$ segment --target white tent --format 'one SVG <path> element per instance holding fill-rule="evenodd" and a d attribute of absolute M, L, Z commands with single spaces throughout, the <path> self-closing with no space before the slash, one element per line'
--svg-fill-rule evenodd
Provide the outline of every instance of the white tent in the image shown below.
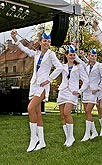
<path fill-rule="evenodd" d="M 40 0 L 30 0 L 35 4 L 41 6 L 47 7 L 53 9 L 59 10 L 66 13 L 72 14 L 74 12 L 73 9 L 73 5 L 71 5 L 71 4 L 66 2 L 63 0 L 42 0 L 44 1 Z"/>

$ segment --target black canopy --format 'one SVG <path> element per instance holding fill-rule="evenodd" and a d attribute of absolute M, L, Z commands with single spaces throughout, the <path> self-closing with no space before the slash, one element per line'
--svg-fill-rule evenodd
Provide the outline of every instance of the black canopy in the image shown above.
<path fill-rule="evenodd" d="M 34 25 L 45 22 L 50 21 L 52 21 L 55 16 L 59 14 L 72 14 L 73 12 L 73 5 L 71 5 L 63 0 L 28 0 L 16 0 L 12 1 L 2 0 L 0 2 L 0 32 L 2 32 L 10 30 L 14 28 L 20 28 Z M 18 14 L 17 13 L 20 7 L 24 6 L 23 10 L 29 10 L 29 13 L 23 18 L 25 19 L 19 19 L 21 18 L 14 16 Z M 16 11 L 12 11 L 15 10 L 14 6 L 16 6 Z M 3 4 L 5 5 L 3 8 Z"/>

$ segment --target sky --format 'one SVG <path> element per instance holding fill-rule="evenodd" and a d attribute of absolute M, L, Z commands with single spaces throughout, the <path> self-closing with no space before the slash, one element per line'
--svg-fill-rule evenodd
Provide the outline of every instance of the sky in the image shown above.
<path fill-rule="evenodd" d="M 18 39 L 22 39 L 20 38 L 22 37 L 28 39 L 29 41 L 31 37 L 34 33 L 35 25 L 34 26 L 24 27 L 26 28 L 17 29 L 18 34 L 20 34 L 21 37 L 20 37 L 18 36 Z M 0 41 L 2 44 L 5 43 L 9 38 L 9 40 L 12 39 L 10 35 L 11 31 L 6 31 L 8 32 L 4 32 L 0 33 Z M 102 7 L 102 0 L 95 0 L 93 1 L 96 2 L 98 1 L 100 7 L 101 5 Z M 98 13 L 102 15 L 102 8 L 99 8 L 98 12 L 100 12 Z M 99 26 L 102 30 L 102 21 L 99 22 Z M 79 4 L 83 3 L 82 2 L 82 0 L 79 0 Z M 90 1 L 86 0 L 84 0 L 88 3 Z M 64 0 L 68 2 L 70 1 L 68 0 Z"/>
<path fill-rule="evenodd" d="M 20 28 L 20 29 L 17 29 L 17 32 L 20 36 L 17 36 L 18 39 L 21 39 L 24 38 L 24 39 L 27 39 L 30 40 L 31 36 L 34 34 L 34 28 L 35 28 L 35 25 L 34 26 L 29 26 L 30 27 Z M 4 32 L 0 33 L 0 41 L 1 43 L 5 43 L 7 40 L 11 40 L 12 39 L 10 33 L 11 33 L 11 31 Z M 20 37 L 20 36 L 22 36 Z M 21 37 L 23 37 L 21 38 Z"/>

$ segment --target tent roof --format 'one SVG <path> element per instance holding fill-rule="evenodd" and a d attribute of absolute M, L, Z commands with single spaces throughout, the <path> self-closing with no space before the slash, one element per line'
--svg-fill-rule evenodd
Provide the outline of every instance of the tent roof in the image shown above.
<path fill-rule="evenodd" d="M 58 10 L 63 12 L 66 13 L 72 14 L 73 12 L 73 6 L 63 0 L 42 0 L 44 1 L 40 0 L 32 0 L 30 1 L 34 1 L 32 2 L 38 5 L 50 8 Z"/>
<path fill-rule="evenodd" d="M 73 6 L 63 0 L 28 0 L 15 0 L 11 1 L 5 0 L 0 0 L 0 6 L 3 2 L 5 5 L 5 7 L 3 9 L 0 7 L 0 32 L 2 32 L 10 30 L 14 28 L 20 28 L 35 25 L 37 24 L 46 22 L 51 21 L 54 19 L 52 18 L 59 14 L 72 14 L 73 12 Z M 29 10 L 29 14 L 23 19 L 18 18 L 14 15 L 17 15 L 16 10 L 14 13 L 11 9 L 15 4 L 17 11 L 20 7 L 24 6 L 24 9 L 28 9 Z M 7 17 L 7 13 L 11 13 L 10 17 L 9 14 Z"/>

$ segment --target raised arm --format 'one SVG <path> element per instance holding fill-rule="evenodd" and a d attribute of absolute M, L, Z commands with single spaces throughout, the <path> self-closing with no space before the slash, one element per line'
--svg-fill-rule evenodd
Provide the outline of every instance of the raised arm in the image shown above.
<path fill-rule="evenodd" d="M 99 66 L 100 78 L 100 83 L 97 85 L 99 85 L 98 89 L 102 91 L 102 64 L 101 62 Z"/>
<path fill-rule="evenodd" d="M 35 51 L 31 49 L 30 49 L 22 44 L 19 40 L 18 42 L 17 35 L 17 31 L 15 29 L 11 31 L 11 36 L 15 43 L 20 49 L 22 51 L 28 55 L 28 56 L 33 57 L 34 57 Z"/>
<path fill-rule="evenodd" d="M 93 26 L 92 26 L 95 32 L 93 33 L 95 37 L 96 37 L 98 41 L 102 43 L 102 32 L 100 28 L 98 27 L 98 23 L 99 24 L 97 20 L 95 19 L 93 22 Z"/>
<path fill-rule="evenodd" d="M 84 50 L 80 50 L 80 52 L 79 53 L 81 54 L 79 54 L 81 59 L 82 60 L 87 64 L 89 62 L 88 58 L 85 57 L 85 53 Z"/>
<path fill-rule="evenodd" d="M 18 41 L 17 36 L 17 31 L 15 29 L 11 31 L 11 36 L 15 43 L 16 42 Z"/>
<path fill-rule="evenodd" d="M 86 69 L 86 63 L 80 58 L 79 57 L 76 53 L 75 58 L 75 60 L 79 63 L 83 65 L 84 69 Z"/>
<path fill-rule="evenodd" d="M 99 24 L 97 20 L 95 18 L 93 21 L 93 25 L 92 26 L 95 32 L 96 31 L 98 30 L 98 24 Z"/>

